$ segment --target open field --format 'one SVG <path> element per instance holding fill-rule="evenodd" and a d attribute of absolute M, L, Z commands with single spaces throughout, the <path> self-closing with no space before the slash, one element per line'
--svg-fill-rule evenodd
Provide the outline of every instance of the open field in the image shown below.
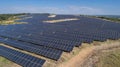
<path fill-rule="evenodd" d="M 118 51 L 120 50 L 120 41 L 115 42 L 111 41 L 110 43 L 108 42 L 109 43 L 105 43 L 101 46 L 96 46 L 96 47 L 92 53 L 88 58 L 87 57 L 85 62 L 84 60 L 84 63 L 80 66 L 83 67 L 106 67 L 109 59 L 110 60 L 114 60 L 115 64 L 111 64 L 108 65 L 110 66 L 107 66 L 108 67 L 113 67 L 112 65 L 114 65 L 114 66 L 115 67 L 120 67 L 117 65 L 116 64 L 119 64 L 119 62 L 112 57 L 111 58 L 107 56 L 110 56 L 112 54 L 116 54 L 114 55 L 120 56 Z M 115 57 L 118 59 L 119 59 L 119 57 Z M 113 62 L 111 61 L 108 62 L 111 63 Z"/>
<path fill-rule="evenodd" d="M 99 60 L 95 65 L 95 67 L 119 67 L 120 65 L 120 48 L 115 49 L 107 50 L 101 52 L 100 54 L 102 54 L 98 56 L 98 60 Z"/>

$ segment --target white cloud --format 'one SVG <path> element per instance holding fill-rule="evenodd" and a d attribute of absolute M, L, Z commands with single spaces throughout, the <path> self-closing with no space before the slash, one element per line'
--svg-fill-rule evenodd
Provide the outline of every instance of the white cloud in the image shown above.
<path fill-rule="evenodd" d="M 15 6 L 17 7 L 5 8 L 0 10 L 0 11 L 4 11 L 0 13 L 21 13 L 25 12 L 32 13 L 51 13 L 64 14 L 100 14 L 104 12 L 100 9 L 90 7 L 82 6 L 74 6 L 60 7 L 40 7 L 36 6 L 38 7 L 34 6 L 21 6 L 23 7 L 19 6 L 21 7 Z"/>

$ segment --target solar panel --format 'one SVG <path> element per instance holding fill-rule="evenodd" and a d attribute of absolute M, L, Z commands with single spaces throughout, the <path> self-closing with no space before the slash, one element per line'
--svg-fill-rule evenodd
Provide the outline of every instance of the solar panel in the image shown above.
<path fill-rule="evenodd" d="M 28 24 L 10 25 L 4 26 L 0 26 L 0 37 L 4 38 L 2 39 L 0 39 L 0 41 L 7 44 L 7 45 L 15 47 L 21 49 L 38 54 L 51 59 L 58 60 L 60 57 L 63 51 L 69 52 L 72 51 L 75 46 L 79 47 L 83 43 L 91 43 L 94 41 L 102 41 L 102 42 L 107 40 L 108 39 L 114 39 L 112 40 L 119 39 L 120 37 L 120 23 L 114 23 L 112 22 L 99 19 L 92 18 L 81 16 L 63 15 L 57 15 L 56 17 L 52 18 L 48 18 L 48 15 L 32 14 L 24 17 L 21 18 L 23 18 L 27 17 L 32 16 L 32 18 L 22 19 L 23 20 L 18 20 L 16 21 L 24 22 L 28 22 Z M 67 21 L 63 23 L 64 22 L 54 23 L 45 23 L 42 21 L 49 20 L 53 20 L 64 19 L 67 18 L 77 18 L 81 20 L 71 21 Z M 9 38 L 7 40 L 3 39 L 5 38 Z"/>
<path fill-rule="evenodd" d="M 54 60 L 58 60 L 62 54 L 62 51 L 60 50 L 58 50 L 46 47 L 34 45 L 29 43 L 22 42 L 9 39 L 0 38 L 0 42 L 4 43 L 10 46 L 12 46 L 16 48 L 17 48 L 31 52 L 35 53 L 39 55 L 46 56 L 44 57 L 50 58 Z"/>
<path fill-rule="evenodd" d="M 0 56 L 2 56 L 20 65 L 24 67 L 42 67 L 42 66 L 45 62 L 45 60 L 37 58 L 38 57 L 34 57 L 30 55 L 23 53 L 20 52 L 6 47 L 2 46 L 0 46 Z"/>
<path fill-rule="evenodd" d="M 74 46 L 75 45 L 63 45 L 50 42 L 42 41 L 32 39 L 24 38 L 18 38 L 20 37 L 16 38 L 16 37 L 9 34 L 4 34 L 6 33 L 2 34 L 4 33 L 1 34 L 0 32 L 0 36 L 7 38 L 11 38 L 16 40 L 17 39 L 18 40 L 27 42 L 32 43 L 36 45 L 40 45 L 49 47 L 62 50 L 70 52 L 71 50 L 72 52 L 72 50 Z"/>
<path fill-rule="evenodd" d="M 32 35 L 26 34 L 15 32 L 13 33 L 9 32 L 9 30 L 5 32 L 1 32 L 5 34 L 10 34 L 12 36 L 21 38 L 25 37 L 26 38 L 38 40 L 42 41 L 51 42 L 56 43 L 54 44 L 58 44 L 65 45 L 63 44 L 68 45 L 74 45 L 75 43 L 76 42 L 72 42 L 68 40 L 64 40 L 56 38 L 43 36 L 41 35 L 34 36 Z"/>

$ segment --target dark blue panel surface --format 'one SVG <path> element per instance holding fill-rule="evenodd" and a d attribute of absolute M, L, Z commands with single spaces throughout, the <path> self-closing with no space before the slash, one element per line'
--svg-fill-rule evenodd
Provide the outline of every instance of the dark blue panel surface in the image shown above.
<path fill-rule="evenodd" d="M 2 46 L 0 46 L 0 56 L 2 56 L 20 65 L 24 67 L 42 67 L 42 66 L 45 62 L 45 60 L 34 57 L 30 55 L 19 52 L 20 51 L 13 50 L 9 48 Z"/>

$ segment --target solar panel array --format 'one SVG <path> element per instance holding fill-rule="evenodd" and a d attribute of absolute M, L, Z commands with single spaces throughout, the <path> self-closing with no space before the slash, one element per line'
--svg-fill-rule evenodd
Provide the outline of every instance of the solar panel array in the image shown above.
<path fill-rule="evenodd" d="M 19 17 L 23 19 L 21 20 L 17 20 L 17 22 L 28 22 L 28 24 L 10 25 L 4 26 L 0 26 L 0 42 L 3 43 L 4 43 L 9 46 L 15 47 L 15 48 L 24 50 L 29 52 L 34 53 L 38 55 L 43 56 L 50 59 L 55 60 L 59 60 L 63 52 L 70 52 L 72 51 L 74 47 L 78 47 L 83 43 L 91 43 L 94 41 L 107 41 L 105 40 L 110 39 L 115 40 L 120 38 L 120 23 L 117 23 L 103 20 L 99 19 L 91 18 L 82 16 L 64 15 L 57 15 L 57 16 L 53 18 L 49 18 L 48 15 L 34 14 L 29 14 L 29 15 L 21 17 Z M 9 59 L 23 66 L 24 62 L 19 61 L 15 61 L 18 59 L 25 60 L 23 59 L 16 57 L 16 59 L 12 59 L 12 55 L 17 51 L 1 46 L 0 47 L 1 51 L 2 50 L 0 55 Z M 42 21 L 49 20 L 55 20 L 60 19 L 64 19 L 67 18 L 77 18 L 80 20 L 69 21 L 54 23 L 45 23 Z M 36 62 L 37 64 L 42 66 L 44 62 L 42 59 L 38 59 L 38 58 L 35 60 L 41 60 L 42 63 L 38 62 Z M 12 54 L 10 53 L 13 53 L 9 58 L 7 54 Z M 23 55 L 19 52 L 16 52 L 21 54 L 20 56 L 22 56 Z M 24 18 L 26 17 L 33 17 L 31 18 Z M 1 53 L 5 51 L 6 53 Z M 25 61 L 27 61 L 25 64 L 29 61 L 27 60 Z M 6 51 L 8 50 L 11 50 L 7 52 Z M 36 64 L 32 63 L 35 64 L 31 66 L 33 66 Z M 5 49 L 3 50 L 4 47 Z M 31 65 L 30 63 L 29 65 Z"/>
<path fill-rule="evenodd" d="M 24 67 L 42 67 L 43 63 L 44 65 L 45 60 L 41 59 L 39 59 L 30 55 L 19 52 L 5 47 L 4 46 L 0 46 L 0 56 L 2 56 L 10 60 L 23 66 Z"/>

